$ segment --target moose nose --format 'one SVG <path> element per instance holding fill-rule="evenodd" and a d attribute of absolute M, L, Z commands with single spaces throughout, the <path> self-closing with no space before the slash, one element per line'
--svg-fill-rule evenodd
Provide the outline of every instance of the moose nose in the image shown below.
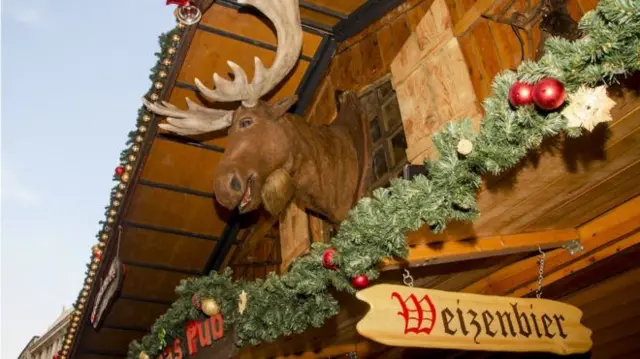
<path fill-rule="evenodd" d="M 236 175 L 231 176 L 230 187 L 233 191 L 237 192 L 240 192 L 242 188 L 242 187 L 241 183 Z"/>

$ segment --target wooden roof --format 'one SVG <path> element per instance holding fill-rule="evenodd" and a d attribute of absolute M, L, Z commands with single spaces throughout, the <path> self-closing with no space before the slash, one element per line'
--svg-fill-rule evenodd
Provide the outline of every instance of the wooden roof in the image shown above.
<path fill-rule="evenodd" d="M 122 225 L 120 256 L 127 268 L 123 289 L 99 332 L 94 332 L 85 314 L 72 347 L 72 357 L 86 359 L 124 358 L 129 342 L 143 336 L 176 297 L 174 290 L 181 279 L 201 275 L 228 265 L 234 268 L 236 276 L 252 279 L 280 269 L 279 233 L 268 225 L 262 213 L 240 217 L 222 208 L 215 202 L 212 183 L 213 174 L 226 145 L 225 133 L 190 138 L 174 136 L 156 128 L 154 120 L 144 143 L 116 224 Z M 611 224 L 593 229 L 592 222 L 622 204 L 634 202 L 630 213 L 640 216 L 638 176 L 640 172 L 640 99 L 637 92 L 621 88 L 616 99 L 615 120 L 607 130 L 575 140 L 550 140 L 542 153 L 534 154 L 511 171 L 496 178 L 488 178 L 479 198 L 482 215 L 474 224 L 454 224 L 443 234 L 436 236 L 425 229 L 410 235 L 413 260 L 428 258 L 444 247 L 430 242 L 474 237 L 479 241 L 466 243 L 471 250 L 489 236 L 503 235 L 495 240 L 505 244 L 509 236 L 530 233 L 540 236 L 564 235 L 550 247 L 556 247 L 570 239 L 585 239 L 612 228 Z M 430 0 L 391 1 L 365 0 L 300 0 L 304 34 L 303 50 L 299 63 L 282 85 L 267 97 L 271 101 L 297 92 L 301 97 L 295 112 L 306 115 L 311 123 L 328 123 L 335 110 L 332 93 L 334 89 L 361 89 L 388 72 L 391 61 L 431 4 Z M 194 89 L 194 77 L 211 86 L 211 73 L 225 74 L 229 72 L 226 61 L 234 61 L 253 76 L 253 56 L 259 56 L 268 67 L 275 54 L 275 33 L 252 12 L 239 11 L 236 2 L 221 0 L 209 5 L 199 24 L 187 30 L 163 94 L 166 100 L 180 107 L 186 107 L 185 97 L 201 103 Z M 412 269 L 417 285 L 448 290 L 463 290 L 491 293 L 527 295 L 537 273 L 530 271 L 536 252 L 512 254 Z M 313 329 L 303 334 L 243 351 L 242 357 L 264 357 L 299 354 L 304 356 L 318 348 L 330 348 L 321 355 L 335 355 L 350 351 L 355 343 L 374 352 L 383 349 L 358 337 L 354 326 L 366 309 L 352 297 L 336 294 L 345 308 L 322 329 Z M 475 89 L 480 101 L 486 96 L 487 80 L 503 67 L 509 54 L 503 42 L 486 43 L 488 34 L 497 40 L 512 30 L 479 20 L 459 38 L 467 63 L 471 70 Z M 244 258 L 233 257 L 245 238 L 257 232 L 262 239 L 258 247 Z M 473 2 L 448 1 L 455 23 L 469 22 L 463 15 L 472 10 Z M 526 273 L 515 283 L 497 289 L 493 286 L 515 273 Z M 401 275 L 396 269 L 383 272 L 382 280 L 401 283 Z M 599 243 L 612 243 L 636 230 L 630 229 L 624 234 L 611 234 Z M 562 267 L 583 257 L 562 258 L 553 270 L 560 272 Z M 108 264 L 116 253 L 110 246 L 103 261 Z M 86 302 L 92 304 L 97 286 L 93 286 Z M 585 251 L 591 256 L 599 247 L 595 245 Z M 101 265 L 96 279 L 103 275 L 107 266 Z"/>

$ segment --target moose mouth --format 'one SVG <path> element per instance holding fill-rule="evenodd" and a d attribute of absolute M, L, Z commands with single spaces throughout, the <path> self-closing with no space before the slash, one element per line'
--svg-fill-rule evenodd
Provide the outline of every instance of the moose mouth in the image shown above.
<path fill-rule="evenodd" d="M 239 205 L 239 209 L 240 211 L 244 210 L 246 206 L 250 204 L 252 199 L 252 190 L 254 182 L 254 178 L 255 178 L 253 174 L 252 174 L 248 177 L 246 185 L 246 189 Z"/>

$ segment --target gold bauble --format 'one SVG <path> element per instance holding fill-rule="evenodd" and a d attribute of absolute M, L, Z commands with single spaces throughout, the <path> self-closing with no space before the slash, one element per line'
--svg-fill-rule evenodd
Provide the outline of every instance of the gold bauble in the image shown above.
<path fill-rule="evenodd" d="M 101 259 L 100 258 L 98 255 L 96 255 L 93 260 L 94 263 L 99 263 Z"/>
<path fill-rule="evenodd" d="M 172 55 L 175 54 L 176 50 L 174 47 L 171 47 L 168 49 L 168 53 Z"/>
<path fill-rule="evenodd" d="M 89 290 L 90 288 L 90 286 L 86 285 L 84 285 L 83 289 L 85 290 Z"/>
<path fill-rule="evenodd" d="M 163 84 L 162 82 L 156 82 L 154 85 L 155 88 L 159 90 L 160 89 L 162 89 L 164 85 Z"/>
<path fill-rule="evenodd" d="M 163 65 L 168 66 L 172 65 L 171 64 L 171 60 L 167 58 L 168 59 L 165 59 L 162 61 Z"/>
<path fill-rule="evenodd" d="M 136 158 L 136 156 L 132 154 L 128 156 L 128 158 L 130 162 L 135 162 Z"/>
<path fill-rule="evenodd" d="M 141 148 L 137 145 L 133 145 L 135 146 L 132 146 L 132 151 L 134 152 L 138 152 L 140 149 Z"/>
<path fill-rule="evenodd" d="M 136 136 L 135 140 L 137 141 L 135 142 L 141 142 L 145 139 L 141 136 Z"/>
<path fill-rule="evenodd" d="M 116 200 L 115 199 L 112 203 L 114 207 L 118 207 L 120 205 L 120 201 Z"/>
<path fill-rule="evenodd" d="M 83 304 L 87 301 L 86 300 L 85 298 L 80 298 L 79 302 L 81 303 L 79 304 Z M 79 307 L 78 309 L 80 309 Z"/>
<path fill-rule="evenodd" d="M 109 237 L 110 236 L 106 233 L 104 233 L 101 235 L 101 239 L 103 240 L 107 240 Z"/>
<path fill-rule="evenodd" d="M 157 101 L 159 99 L 159 95 L 155 93 L 153 93 L 150 95 L 150 99 L 153 101 Z"/>
<path fill-rule="evenodd" d="M 67 344 L 65 344 L 63 348 L 66 350 L 68 350 L 70 346 Z"/>
<path fill-rule="evenodd" d="M 178 27 L 176 28 L 183 29 L 187 26 L 186 25 L 180 22 L 176 25 Z"/>
<path fill-rule="evenodd" d="M 111 216 L 115 216 L 117 213 L 117 211 L 113 209 L 112 208 L 109 212 L 109 213 Z"/>
<path fill-rule="evenodd" d="M 180 41 L 180 36 L 175 34 L 172 36 L 172 40 L 175 42 Z"/>
<path fill-rule="evenodd" d="M 83 304 L 79 304 L 78 307 L 78 309 L 83 309 L 84 307 L 84 305 Z"/>
<path fill-rule="evenodd" d="M 115 221 L 113 217 L 108 217 L 107 220 L 108 223 L 114 223 L 114 221 Z"/>
<path fill-rule="evenodd" d="M 124 195 L 120 192 L 116 192 L 115 197 L 118 198 L 122 198 L 123 196 Z"/>
<path fill-rule="evenodd" d="M 204 313 L 209 316 L 214 316 L 218 314 L 220 309 L 218 305 L 215 300 L 211 299 L 204 299 L 201 303 L 201 308 Z"/>
<path fill-rule="evenodd" d="M 151 120 L 151 116 L 146 114 L 142 116 L 142 120 L 145 122 L 149 122 Z"/>
<path fill-rule="evenodd" d="M 122 181 L 126 183 L 127 182 L 129 181 L 130 177 L 129 173 L 124 173 L 121 177 Z"/>
<path fill-rule="evenodd" d="M 89 274 L 91 277 L 95 276 L 96 272 L 94 271 L 90 271 Z"/>
<path fill-rule="evenodd" d="M 92 264 L 91 266 L 91 270 L 95 270 L 93 271 L 97 270 L 98 266 L 96 264 Z"/>
<path fill-rule="evenodd" d="M 118 188 L 122 190 L 126 189 L 126 185 L 124 183 L 120 183 L 118 186 Z"/>
<path fill-rule="evenodd" d="M 150 359 L 148 355 L 143 351 L 141 353 L 140 351 L 139 358 L 140 359 Z"/>
<path fill-rule="evenodd" d="M 160 78 L 166 78 L 168 75 L 166 71 L 160 71 L 158 74 Z"/>
<path fill-rule="evenodd" d="M 142 133 L 146 132 L 147 128 L 144 126 L 140 126 L 138 129 L 138 131 Z"/>

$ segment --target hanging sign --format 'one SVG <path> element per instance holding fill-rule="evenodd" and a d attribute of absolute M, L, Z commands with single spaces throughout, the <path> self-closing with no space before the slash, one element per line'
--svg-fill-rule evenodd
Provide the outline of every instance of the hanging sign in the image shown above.
<path fill-rule="evenodd" d="M 396 285 L 381 284 L 360 291 L 356 294 L 357 298 L 369 304 L 371 309 L 357 325 L 357 331 L 362 335 L 372 340 L 391 346 L 470 350 L 518 352 L 549 352 L 559 354 L 587 353 L 592 345 L 591 330 L 581 324 L 582 311 L 574 306 L 546 299 L 531 299 L 491 296 L 435 290 Z"/>
<path fill-rule="evenodd" d="M 91 314 L 90 321 L 95 330 L 99 330 L 105 317 L 116 298 L 118 293 L 121 289 L 124 279 L 124 274 L 125 270 L 124 266 L 116 255 L 112 262 L 106 276 L 101 281 L 99 290 L 97 294 Z"/>
<path fill-rule="evenodd" d="M 240 349 L 235 345 L 233 335 L 225 335 L 224 330 L 224 323 L 222 315 L 218 314 L 198 321 L 194 320 L 190 321 L 186 324 L 183 339 L 176 338 L 173 342 L 166 346 L 157 359 L 177 359 L 190 358 L 194 359 L 207 358 L 232 358 Z"/>

